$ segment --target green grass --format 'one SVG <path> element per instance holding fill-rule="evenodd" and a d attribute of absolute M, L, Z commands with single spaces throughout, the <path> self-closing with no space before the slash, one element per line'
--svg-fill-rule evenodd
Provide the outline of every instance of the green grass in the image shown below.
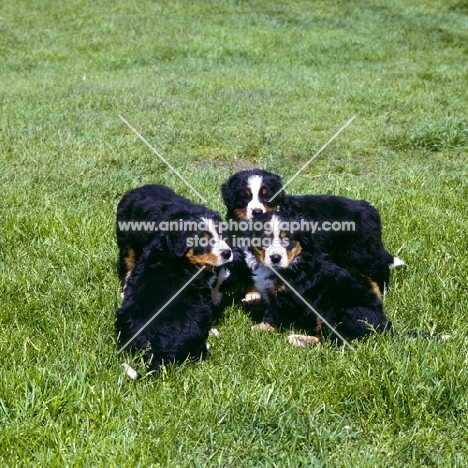
<path fill-rule="evenodd" d="M 1 163 L 0 244 L 0 466 L 342 466 L 466 466 L 467 448 L 467 370 L 468 190 L 468 107 L 466 97 L 468 45 L 468 5 L 465 0 L 309 1 L 100 1 L 4 0 L 0 8 L 0 159 Z M 286 343 L 286 333 L 262 334 L 250 331 L 251 321 L 236 305 L 225 310 L 208 361 L 170 368 L 161 379 L 132 382 L 122 374 L 113 331 L 113 312 L 120 300 L 113 226 L 116 203 L 125 191 L 144 183 L 163 183 L 198 202 L 193 194 L 117 117 L 121 113 L 206 197 L 210 206 L 224 212 L 218 186 L 234 171 L 258 165 L 289 178 L 355 113 L 358 119 L 288 188 L 293 193 L 331 193 L 370 200 L 381 212 L 386 246 L 409 264 L 392 275 L 393 285 L 385 299 L 385 309 L 401 336 L 376 336 L 355 344 L 357 354 L 326 344 L 316 349 L 292 349 Z M 448 342 L 409 338 L 405 330 L 424 329 L 453 336 Z M 133 365 L 143 369 L 137 356 Z"/>

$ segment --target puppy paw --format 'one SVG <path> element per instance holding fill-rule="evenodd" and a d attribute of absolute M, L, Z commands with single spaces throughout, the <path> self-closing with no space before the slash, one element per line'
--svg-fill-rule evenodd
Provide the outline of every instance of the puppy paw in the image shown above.
<path fill-rule="evenodd" d="M 293 334 L 288 336 L 287 340 L 290 345 L 297 346 L 314 346 L 320 344 L 320 338 L 316 336 L 310 336 Z"/>
<path fill-rule="evenodd" d="M 132 380 L 136 380 L 139 379 L 140 376 L 136 370 L 131 367 L 128 363 L 123 363 L 121 366 L 125 374 L 127 374 Z"/>
<path fill-rule="evenodd" d="M 271 332 L 276 330 L 276 328 L 266 322 L 262 322 L 260 323 L 255 325 L 251 327 L 252 330 L 256 330 L 265 331 Z"/>
<path fill-rule="evenodd" d="M 219 336 L 219 331 L 217 329 L 213 328 L 211 328 L 209 332 L 209 336 Z"/>
<path fill-rule="evenodd" d="M 241 302 L 243 306 L 253 306 L 259 304 L 261 301 L 261 294 L 257 291 L 253 291 L 248 293 L 247 293 Z"/>

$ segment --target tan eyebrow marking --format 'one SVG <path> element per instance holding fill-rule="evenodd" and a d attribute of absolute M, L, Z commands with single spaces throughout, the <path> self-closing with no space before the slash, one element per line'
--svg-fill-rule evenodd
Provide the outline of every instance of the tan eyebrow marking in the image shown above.
<path fill-rule="evenodd" d="M 198 266 L 218 266 L 218 259 L 216 255 L 210 252 L 198 255 L 193 252 L 193 249 L 191 249 L 187 252 L 186 257 L 191 264 Z"/>
<path fill-rule="evenodd" d="M 287 250 L 288 264 L 288 265 L 291 264 L 294 259 L 297 258 L 300 253 L 301 253 L 302 249 L 301 245 L 297 242 L 294 248 L 290 250 Z"/>

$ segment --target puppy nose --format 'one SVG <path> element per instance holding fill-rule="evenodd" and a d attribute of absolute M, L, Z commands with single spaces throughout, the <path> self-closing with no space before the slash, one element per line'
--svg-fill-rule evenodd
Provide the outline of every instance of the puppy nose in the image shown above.
<path fill-rule="evenodd" d="M 262 214 L 263 214 L 263 210 L 261 209 L 253 209 L 252 211 L 252 215 L 254 216 L 258 216 Z"/>
<path fill-rule="evenodd" d="M 274 254 L 270 256 L 270 258 L 272 263 L 276 264 L 280 263 L 282 258 L 281 255 L 277 254 Z"/>
<path fill-rule="evenodd" d="M 221 251 L 221 257 L 226 260 L 230 258 L 231 256 L 231 250 L 229 249 L 225 249 Z"/>

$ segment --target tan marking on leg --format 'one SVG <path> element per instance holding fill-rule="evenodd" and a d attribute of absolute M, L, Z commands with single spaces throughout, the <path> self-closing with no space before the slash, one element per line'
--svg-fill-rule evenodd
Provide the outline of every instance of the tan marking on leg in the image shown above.
<path fill-rule="evenodd" d="M 279 292 L 284 292 L 286 289 L 284 285 L 280 283 L 275 283 L 274 288 L 275 294 L 277 294 Z"/>
<path fill-rule="evenodd" d="M 369 277 L 365 276 L 366 279 L 371 287 L 371 289 L 376 295 L 381 301 L 382 299 L 382 294 L 378 285 L 374 280 Z"/>
<path fill-rule="evenodd" d="M 131 249 L 128 249 L 127 255 L 124 259 L 124 260 L 126 267 L 126 277 L 128 277 L 131 272 L 135 267 L 136 261 L 136 255 L 134 249 L 130 248 Z"/>
<path fill-rule="evenodd" d="M 205 253 L 198 255 L 194 254 L 193 249 L 191 249 L 187 252 L 186 257 L 193 265 L 201 267 L 202 266 L 217 266 L 219 260 L 217 256 L 211 252 Z"/>
<path fill-rule="evenodd" d="M 318 335 L 321 331 L 322 325 L 322 321 L 321 319 L 317 317 L 317 325 L 314 330 Z"/>
<path fill-rule="evenodd" d="M 124 259 L 125 264 L 126 268 L 126 273 L 123 281 L 122 290 L 122 300 L 123 298 L 123 294 L 126 288 L 128 279 L 130 276 L 136 264 L 136 255 L 134 249 L 130 248 L 131 249 L 128 249 L 127 255 Z"/>
<path fill-rule="evenodd" d="M 250 328 L 253 330 L 265 331 L 269 332 L 276 331 L 276 328 L 266 322 L 262 322 L 260 323 L 255 325 Z"/>
<path fill-rule="evenodd" d="M 290 345 L 303 347 L 310 346 L 315 346 L 319 344 L 321 342 L 319 337 L 315 336 L 300 335 L 294 334 L 292 334 L 288 336 L 287 340 Z"/>

